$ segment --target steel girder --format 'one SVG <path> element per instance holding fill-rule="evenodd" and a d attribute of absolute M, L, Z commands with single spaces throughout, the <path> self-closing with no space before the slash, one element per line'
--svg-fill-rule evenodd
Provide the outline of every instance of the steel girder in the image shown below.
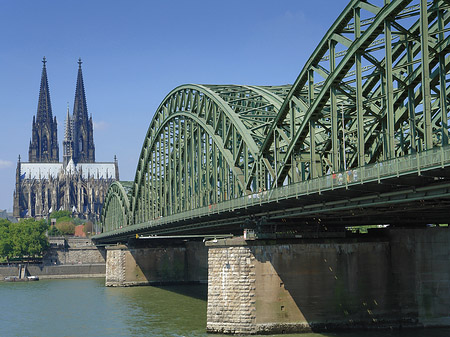
<path fill-rule="evenodd" d="M 271 158 L 274 143 L 277 150 L 273 161 L 267 160 L 275 174 L 273 187 L 303 179 L 309 179 L 334 171 L 339 171 L 414 152 L 448 144 L 448 100 L 449 38 L 448 29 L 449 17 L 447 1 L 386 1 L 379 6 L 363 1 L 354 0 L 350 2 L 324 37 L 302 70 L 283 105 L 261 148 L 262 158 Z M 305 153 L 309 155 L 309 161 L 299 163 L 298 157 Z M 317 142 L 317 132 L 326 135 L 323 142 Z"/>
<path fill-rule="evenodd" d="M 448 0 L 436 0 L 429 2 L 422 0 L 376 0 L 370 1 L 352 0 L 327 32 L 305 65 L 293 86 L 267 87 L 223 85 L 183 85 L 171 91 L 158 108 L 148 130 L 141 152 L 135 178 L 129 193 L 128 224 L 135 224 L 221 202 L 254 192 L 314 178 L 333 172 L 345 170 L 449 144 L 448 120 L 450 49 Z M 113 219 L 119 203 L 112 202 L 116 196 L 112 194 L 110 203 L 105 203 L 103 219 Z"/>
<path fill-rule="evenodd" d="M 265 182 L 252 178 L 260 166 L 258 156 L 260 147 L 290 87 L 275 87 L 192 85 L 183 85 L 171 91 L 159 106 L 149 127 L 140 156 L 132 193 L 131 206 L 135 223 L 142 222 L 235 198 L 262 188 Z"/>

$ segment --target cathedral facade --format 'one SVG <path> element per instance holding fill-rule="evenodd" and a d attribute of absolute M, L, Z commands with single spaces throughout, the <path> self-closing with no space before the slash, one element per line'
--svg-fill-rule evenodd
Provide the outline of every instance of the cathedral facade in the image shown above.
<path fill-rule="evenodd" d="M 32 217 L 37 218 L 47 218 L 52 211 L 63 210 L 68 210 L 78 217 L 94 220 L 98 219 L 101 212 L 102 205 L 109 186 L 112 182 L 119 179 L 118 163 L 115 157 L 113 162 L 95 162 L 95 147 L 93 137 L 93 125 L 92 116 L 88 116 L 87 106 L 80 58 L 78 62 L 78 71 L 73 112 L 72 116 L 67 108 L 63 146 L 63 161 L 59 162 L 59 146 L 57 136 L 57 122 L 52 112 L 45 57 L 44 56 L 37 112 L 36 116 L 33 116 L 31 141 L 29 145 L 28 162 L 23 162 L 19 159 L 17 164 L 14 197 L 13 213 L 16 218 Z"/>

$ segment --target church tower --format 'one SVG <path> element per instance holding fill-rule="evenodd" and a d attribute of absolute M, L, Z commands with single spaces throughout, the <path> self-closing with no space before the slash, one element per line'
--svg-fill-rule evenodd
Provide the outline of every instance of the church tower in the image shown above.
<path fill-rule="evenodd" d="M 59 210 L 66 210 L 71 212 L 73 216 L 94 221 L 99 219 L 108 188 L 112 182 L 119 179 L 118 159 L 114 156 L 114 162 L 107 162 L 95 163 L 95 147 L 93 139 L 93 120 L 88 115 L 86 99 L 80 59 L 78 61 L 78 73 L 75 94 L 74 108 L 71 114 L 67 105 L 63 144 L 63 162 L 58 162 L 59 152 L 57 137 L 57 126 L 56 119 L 52 115 L 46 68 L 46 60 L 44 57 L 37 115 L 33 117 L 32 138 L 29 149 L 29 162 L 22 162 L 19 155 L 16 171 L 16 181 L 14 195 L 14 216 L 18 218 L 25 218 L 34 217 L 39 219 L 51 216 L 52 212 Z"/>
<path fill-rule="evenodd" d="M 71 121 L 73 146 L 72 148 L 73 152 L 72 157 L 75 163 L 95 163 L 95 147 L 93 139 L 93 127 L 92 116 L 88 118 L 88 113 L 81 65 L 82 63 L 81 59 L 79 59 L 78 64 L 79 64 L 75 95 L 73 114 L 73 117 Z"/>
<path fill-rule="evenodd" d="M 41 78 L 39 98 L 37 112 L 37 116 L 33 116 L 32 133 L 32 139 L 30 140 L 29 151 L 29 162 L 37 162 L 50 163 L 59 161 L 59 147 L 57 137 L 57 124 L 56 117 L 53 119 L 50 97 L 46 68 L 46 59 L 44 56 L 43 61 L 43 66 Z"/>

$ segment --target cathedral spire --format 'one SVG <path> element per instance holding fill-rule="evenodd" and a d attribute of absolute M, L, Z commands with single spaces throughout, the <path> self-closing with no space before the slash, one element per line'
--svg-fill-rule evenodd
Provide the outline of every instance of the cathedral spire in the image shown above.
<path fill-rule="evenodd" d="M 69 108 L 69 103 L 67 103 L 67 112 L 65 124 L 65 131 L 63 143 L 63 161 L 64 167 L 66 167 L 72 157 L 73 153 L 73 134 L 72 125 L 73 123 L 70 115 Z"/>
<path fill-rule="evenodd" d="M 38 105 L 37 114 L 37 122 L 44 122 L 47 120 L 52 120 L 52 112 L 48 82 L 46 67 L 46 57 L 44 56 L 42 61 L 43 65 L 41 77 L 40 89 Z"/>
<path fill-rule="evenodd" d="M 82 62 L 80 57 L 78 63 L 78 72 L 75 95 L 72 123 L 72 129 L 73 153 L 72 157 L 75 163 L 82 162 L 88 163 L 91 162 L 95 162 L 95 148 L 93 138 L 93 130 L 92 119 L 89 119 L 82 71 Z"/>
<path fill-rule="evenodd" d="M 35 117 L 33 115 L 32 132 L 32 140 L 29 147 L 29 162 L 59 162 L 59 149 L 57 137 L 57 125 L 56 118 L 53 118 L 51 105 L 46 66 L 47 61 L 45 57 L 42 60 L 43 64 L 37 112 Z"/>
<path fill-rule="evenodd" d="M 79 66 L 76 87 L 74 105 L 73 113 L 74 115 L 74 119 L 81 121 L 88 120 L 88 116 L 86 98 L 83 78 L 81 65 L 82 63 L 81 58 L 79 58 L 78 63 Z"/>

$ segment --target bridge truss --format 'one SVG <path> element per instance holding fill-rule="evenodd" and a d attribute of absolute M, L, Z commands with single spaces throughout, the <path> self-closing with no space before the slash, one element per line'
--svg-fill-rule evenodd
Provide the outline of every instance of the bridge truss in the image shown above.
<path fill-rule="evenodd" d="M 194 214 L 209 215 L 226 204 L 230 211 L 245 207 L 246 196 L 277 195 L 277 190 L 326 179 L 340 173 L 349 178 L 348 172 L 359 171 L 403 158 L 419 158 L 420 154 L 442 148 L 442 169 L 449 143 L 449 41 L 450 1 L 439 0 L 429 1 L 366 1 L 352 0 L 346 7 L 325 35 L 306 63 L 292 86 L 263 87 L 238 85 L 183 85 L 171 91 L 157 109 L 144 140 L 134 181 L 127 183 L 118 182 L 111 185 L 102 213 L 103 237 L 142 224 L 157 227 L 162 218 L 177 218 Z"/>

